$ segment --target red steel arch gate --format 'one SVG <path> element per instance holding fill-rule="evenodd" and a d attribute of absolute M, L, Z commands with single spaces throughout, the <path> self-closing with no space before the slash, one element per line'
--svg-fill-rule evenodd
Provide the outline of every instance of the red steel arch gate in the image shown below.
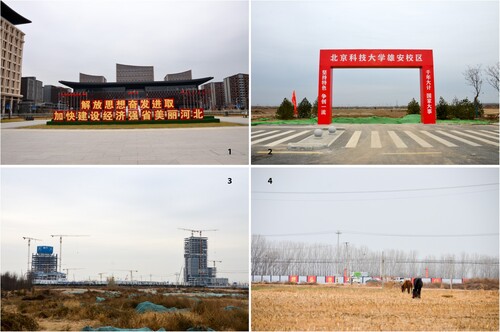
<path fill-rule="evenodd" d="M 434 85 L 434 79 L 433 56 L 432 50 L 415 50 L 379 49 L 345 49 L 341 50 L 320 50 L 319 82 L 318 99 L 318 124 L 330 124 L 332 120 L 332 68 L 420 68 L 421 122 L 425 124 L 436 124 L 436 119 Z"/>

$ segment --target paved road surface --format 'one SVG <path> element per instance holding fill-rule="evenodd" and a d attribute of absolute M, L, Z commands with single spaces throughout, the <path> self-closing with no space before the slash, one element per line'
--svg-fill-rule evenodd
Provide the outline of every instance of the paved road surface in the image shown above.
<path fill-rule="evenodd" d="M 196 165 L 243 165 L 248 164 L 248 126 L 228 127 L 189 128 L 135 129 L 113 130 L 102 129 L 96 130 L 36 129 L 24 129 L 19 126 L 37 124 L 37 121 L 2 123 L 1 140 L 1 164 L 6 165 L 73 165 L 77 164 L 86 165 L 90 164 L 111 165 L 137 164 Z M 232 149 L 230 155 L 228 149 Z"/>
<path fill-rule="evenodd" d="M 392 125 L 338 125 L 337 138 L 329 148 L 312 151 L 291 151 L 287 149 L 289 143 L 296 143 L 304 140 L 312 135 L 314 130 L 317 126 L 258 126 L 252 127 L 251 140 L 252 164 L 405 164 L 499 164 L 499 125 L 430 125 L 414 124 Z"/>

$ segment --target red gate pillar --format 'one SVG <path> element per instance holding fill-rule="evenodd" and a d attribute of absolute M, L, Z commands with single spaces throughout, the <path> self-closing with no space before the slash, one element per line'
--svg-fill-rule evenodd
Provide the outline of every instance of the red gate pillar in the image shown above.
<path fill-rule="evenodd" d="M 420 68 L 421 97 L 421 122 L 424 124 L 436 124 L 436 108 L 435 103 L 434 80 L 434 73 L 433 66 L 424 66 Z"/>
<path fill-rule="evenodd" d="M 332 70 L 330 66 L 320 66 L 319 78 L 318 101 L 318 124 L 330 124 L 332 121 L 332 102 L 331 98 L 332 92 L 331 87 L 332 77 Z M 320 64 L 324 64 L 326 62 L 320 60 Z"/>

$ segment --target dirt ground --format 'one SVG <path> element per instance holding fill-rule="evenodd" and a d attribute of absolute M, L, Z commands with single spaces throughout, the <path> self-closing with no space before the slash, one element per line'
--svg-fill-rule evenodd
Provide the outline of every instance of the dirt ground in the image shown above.
<path fill-rule="evenodd" d="M 406 108 L 394 108 L 372 107 L 368 107 L 364 108 L 338 108 L 333 110 L 333 117 L 369 117 L 373 116 L 395 118 L 400 118 L 406 115 Z M 256 120 L 262 118 L 275 119 L 275 115 L 278 107 L 252 107 L 251 112 L 251 119 Z M 484 112 L 485 116 L 492 115 L 499 115 L 499 107 L 485 107 Z"/>
<path fill-rule="evenodd" d="M 399 287 L 381 289 L 373 287 L 359 286 L 293 285 L 252 285 L 252 319 L 251 324 L 253 330 L 415 330 L 470 330 L 499 331 L 499 290 L 451 290 L 422 288 L 422 299 L 412 299 L 410 295 L 402 292 Z"/>
<path fill-rule="evenodd" d="M 80 331 L 87 326 L 95 327 L 112 326 L 127 329 L 133 329 L 147 327 L 153 330 L 163 329 L 168 330 L 185 330 L 189 328 L 223 330 L 248 330 L 249 317 L 248 302 L 248 290 L 198 289 L 136 289 L 119 287 L 111 290 L 106 288 L 72 289 L 37 289 L 33 291 L 2 291 L 1 331 L 33 330 L 54 331 Z M 169 308 L 169 312 L 160 312 L 150 311 L 142 313 L 137 310 L 138 305 L 146 301 Z"/>

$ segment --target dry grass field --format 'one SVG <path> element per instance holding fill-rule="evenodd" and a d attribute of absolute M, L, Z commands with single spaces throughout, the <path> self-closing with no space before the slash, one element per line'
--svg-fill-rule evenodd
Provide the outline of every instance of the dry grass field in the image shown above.
<path fill-rule="evenodd" d="M 248 330 L 248 291 L 235 291 L 216 290 L 217 296 L 211 296 L 215 290 L 192 289 L 177 293 L 175 289 L 160 289 L 146 292 L 129 288 L 110 291 L 106 289 L 85 289 L 83 294 L 78 294 L 71 291 L 49 289 L 35 290 L 34 293 L 21 291 L 2 292 L 1 325 L 1 331 L 33 330 L 56 331 L 81 331 L 86 325 L 95 328 L 110 326 L 127 329 L 134 329 L 146 327 L 156 331 L 162 328 L 168 331 L 178 331 L 193 328 L 200 330 L 206 330 L 210 328 L 216 330 Z M 150 312 L 140 313 L 135 310 L 138 304 L 147 301 L 170 308 L 174 307 L 180 310 L 173 312 Z M 102 302 L 96 301 L 97 297 L 104 298 Z"/>
<path fill-rule="evenodd" d="M 422 299 L 412 299 L 410 294 L 402 293 L 399 287 L 385 288 L 358 286 L 294 285 L 252 285 L 252 312 L 251 325 L 253 331 L 280 330 L 357 330 L 367 331 L 376 330 L 470 330 L 499 331 L 499 290 L 460 290 L 430 289 L 422 288 Z"/>

